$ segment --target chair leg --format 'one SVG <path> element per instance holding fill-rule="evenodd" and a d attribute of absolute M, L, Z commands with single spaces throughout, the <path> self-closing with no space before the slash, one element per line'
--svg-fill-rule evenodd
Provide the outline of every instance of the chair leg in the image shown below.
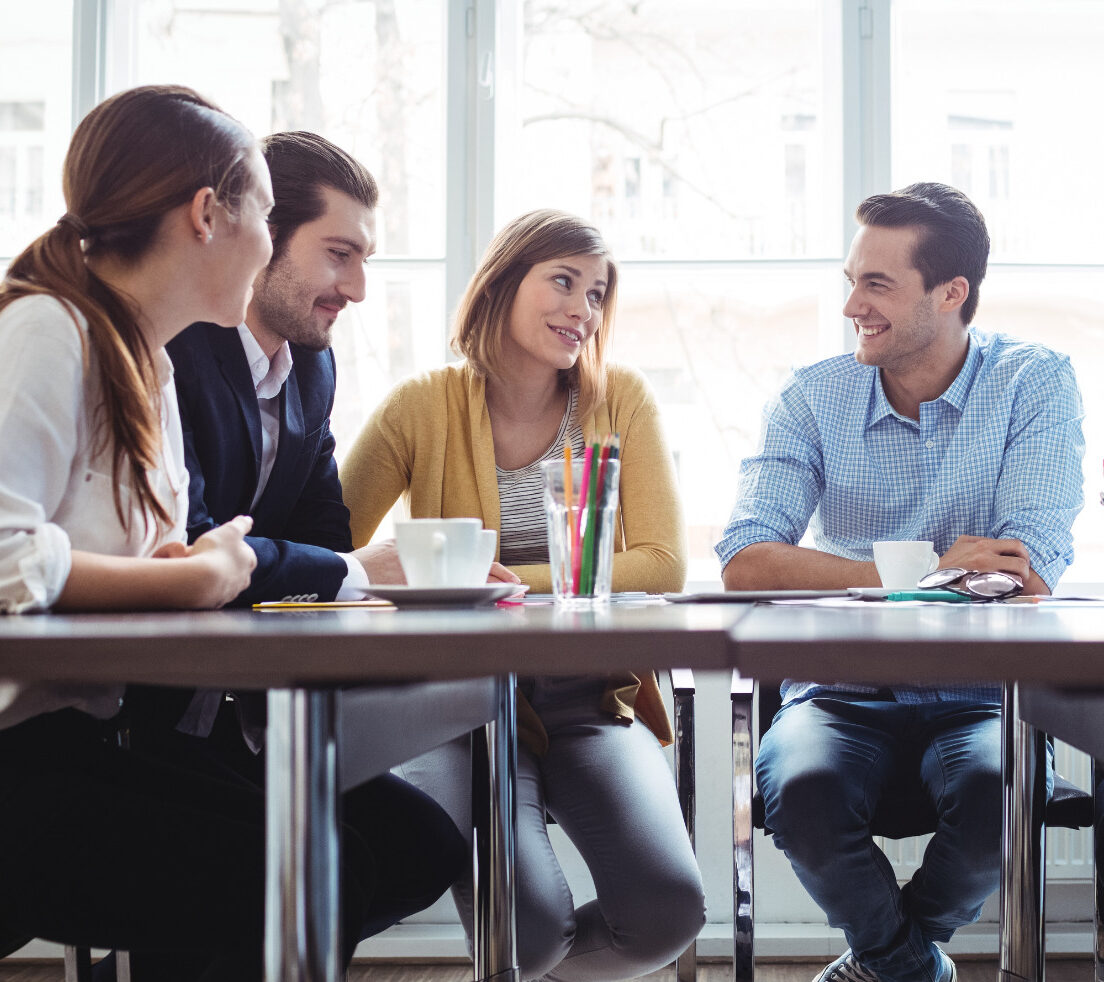
<path fill-rule="evenodd" d="M 695 846 L 696 798 L 695 744 L 695 685 L 692 671 L 684 669 L 671 669 L 670 673 L 674 703 L 675 733 L 674 752 L 675 778 L 680 807 L 691 845 Z M 697 974 L 696 939 L 675 959 L 676 982 L 696 982 Z"/>
<path fill-rule="evenodd" d="M 64 949 L 64 960 L 65 982 L 91 982 L 91 954 L 89 948 L 81 946 L 66 945 Z"/>
<path fill-rule="evenodd" d="M 752 680 L 743 679 L 734 671 L 731 690 L 732 716 L 733 866 L 733 982 L 754 982 L 754 959 L 753 900 L 754 880 L 751 806 L 753 793 L 752 749 L 753 739 L 752 729 L 754 684 Z"/>
<path fill-rule="evenodd" d="M 1094 930 L 1093 934 L 1094 976 L 1097 982 L 1104 982 L 1104 856 L 1101 851 L 1104 847 L 1104 799 L 1098 782 L 1104 779 L 1099 762 L 1094 758 L 1092 762 L 1091 777 L 1094 806 L 1093 838 L 1094 886 Z"/>

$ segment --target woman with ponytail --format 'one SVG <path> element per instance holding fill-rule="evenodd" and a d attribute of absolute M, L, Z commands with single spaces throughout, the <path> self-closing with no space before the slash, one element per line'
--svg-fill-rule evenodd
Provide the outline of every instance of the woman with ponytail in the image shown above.
<path fill-rule="evenodd" d="M 188 487 L 172 373 L 164 343 L 195 320 L 234 326 L 242 322 L 253 280 L 272 254 L 266 219 L 273 202 L 268 172 L 254 139 L 242 125 L 187 88 L 153 85 L 120 93 L 98 106 L 77 126 L 64 164 L 65 215 L 12 262 L 0 286 L 0 612 L 220 607 L 247 586 L 256 558 L 243 539 L 251 520 L 239 517 L 186 546 Z M 259 978 L 264 805 L 258 790 L 236 788 L 200 758 L 168 763 L 117 749 L 110 718 L 119 711 L 121 691 L 109 687 L 19 686 L 0 680 L 0 851 L 0 957 L 30 937 L 185 954 L 161 959 L 156 978 Z"/>

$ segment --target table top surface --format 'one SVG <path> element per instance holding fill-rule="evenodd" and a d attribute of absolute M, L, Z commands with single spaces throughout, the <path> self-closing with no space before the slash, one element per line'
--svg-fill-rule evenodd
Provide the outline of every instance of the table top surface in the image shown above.
<path fill-rule="evenodd" d="M 308 686 L 372 680 L 474 677 L 505 672 L 575 673 L 674 667 L 723 669 L 731 667 L 730 628 L 752 609 L 747 605 L 695 605 L 648 602 L 617 604 L 593 610 L 563 610 L 552 605 L 450 609 L 353 608 L 320 610 L 171 612 L 135 614 L 47 614 L 0 617 L 0 677 L 26 681 L 103 682 L 250 687 Z"/>
<path fill-rule="evenodd" d="M 995 604 L 906 604 L 857 602 L 839 606 L 758 605 L 734 625 L 735 664 L 744 676 L 771 679 L 787 677 L 822 680 L 847 679 L 881 683 L 946 680 L 1017 680 L 1072 684 L 1104 684 L 1104 605 Z"/>
<path fill-rule="evenodd" d="M 390 608 L 319 610 L 67 615 L 51 614 L 0 617 L 0 679 L 258 687 L 307 686 L 373 680 L 472 677 L 505 672 L 574 673 L 649 668 L 739 669 L 744 676 L 771 680 L 786 677 L 892 682 L 978 679 L 1104 685 L 1104 606 L 1086 606 L 850 603 L 842 606 L 756 604 L 670 604 L 650 602 L 579 611 L 532 605 L 507 608 L 397 610 Z"/>

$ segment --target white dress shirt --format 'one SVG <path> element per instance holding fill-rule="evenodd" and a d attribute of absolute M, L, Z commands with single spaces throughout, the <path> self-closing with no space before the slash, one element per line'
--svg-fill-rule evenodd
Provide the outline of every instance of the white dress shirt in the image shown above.
<path fill-rule="evenodd" d="M 147 557 L 166 542 L 186 540 L 188 483 L 171 361 L 162 349 L 154 353 L 160 395 L 162 444 L 159 467 L 148 474 L 151 486 L 172 517 L 172 528 L 160 529 L 131 502 L 125 486 L 119 494 L 130 519 L 129 532 L 122 527 L 115 510 L 111 441 L 98 439 L 97 418 L 101 397 L 95 353 L 87 343 L 87 325 L 78 313 L 75 320 L 55 297 L 33 296 L 17 300 L 0 312 L 0 515 L 0 614 L 46 609 L 56 603 L 70 573 L 72 549 L 118 556 Z M 122 687 L 61 686 L 54 684 L 19 685 L 0 680 L 0 727 L 10 726 L 39 713 L 72 706 L 106 719 L 118 710 Z"/>

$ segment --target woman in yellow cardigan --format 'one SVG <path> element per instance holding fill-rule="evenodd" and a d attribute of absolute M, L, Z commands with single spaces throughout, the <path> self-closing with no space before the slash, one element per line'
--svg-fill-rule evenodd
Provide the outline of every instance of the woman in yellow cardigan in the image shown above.
<path fill-rule="evenodd" d="M 413 517 L 476 517 L 499 532 L 498 560 L 536 593 L 551 590 L 539 463 L 563 456 L 566 441 L 580 457 L 585 445 L 613 431 L 621 435 L 620 514 L 616 525 L 613 590 L 680 591 L 686 568 L 685 533 L 672 462 L 652 394 L 638 372 L 605 364 L 616 298 L 617 269 L 597 229 L 572 215 L 546 209 L 519 217 L 496 236 L 460 303 L 451 345 L 466 360 L 404 381 L 393 390 L 369 420 L 341 470 L 343 489 L 351 514 L 354 543 L 365 544 L 400 495 Z M 652 670 L 596 677 L 524 678 L 519 682 L 518 839 L 518 948 L 522 977 L 591 982 L 637 977 L 665 965 L 695 937 L 705 920 L 702 883 L 661 746 L 670 741 L 670 727 Z M 405 777 L 439 799 L 462 830 L 470 830 L 470 784 L 466 740 L 436 750 L 403 769 Z M 577 908 L 546 834 L 546 811 L 563 828 L 588 865 L 598 898 Z M 453 893 L 470 938 L 472 921 L 470 883 L 457 883 Z"/>

